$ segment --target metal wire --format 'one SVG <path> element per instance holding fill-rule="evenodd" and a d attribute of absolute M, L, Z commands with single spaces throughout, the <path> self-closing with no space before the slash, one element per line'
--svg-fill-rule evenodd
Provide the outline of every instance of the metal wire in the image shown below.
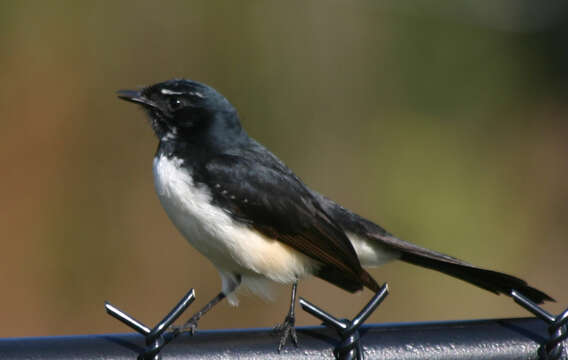
<path fill-rule="evenodd" d="M 563 342 L 568 338 L 568 332 L 567 328 L 568 320 L 568 308 L 563 312 L 557 316 L 551 314 L 518 292 L 514 290 L 510 293 L 516 303 L 517 303 L 542 320 L 549 324 L 548 331 L 551 338 L 539 348 L 539 355 L 542 360 L 558 360 L 564 352 Z"/>
<path fill-rule="evenodd" d="M 363 360 L 364 354 L 360 342 L 359 328 L 365 321 L 388 295 L 388 284 L 385 283 L 373 297 L 370 301 L 353 320 L 343 319 L 339 320 L 330 314 L 302 298 L 299 301 L 303 309 L 307 312 L 323 321 L 325 325 L 336 330 L 342 341 L 334 348 L 334 354 L 337 360 L 350 360 L 354 359 Z"/>
<path fill-rule="evenodd" d="M 159 354 L 163 347 L 169 343 L 174 338 L 171 336 L 166 337 L 163 334 L 176 319 L 183 314 L 183 313 L 195 299 L 195 292 L 192 288 L 176 305 L 152 330 L 134 318 L 108 302 L 105 302 L 105 308 L 108 314 L 145 336 L 146 347 L 143 352 L 139 355 L 139 359 L 146 359 L 160 360 Z"/>
<path fill-rule="evenodd" d="M 364 355 L 361 343 L 360 327 L 388 295 L 388 285 L 384 284 L 365 307 L 352 320 L 346 319 L 338 319 L 303 298 L 299 300 L 300 304 L 305 311 L 320 319 L 328 327 L 335 330 L 341 340 L 335 347 L 333 353 L 336 359 L 344 360 L 363 359 Z M 164 333 L 195 299 L 195 293 L 192 288 L 165 317 L 155 327 L 150 328 L 108 302 L 105 302 L 105 308 L 108 314 L 114 317 L 145 337 L 146 346 L 139 354 L 139 359 L 150 359 L 159 360 L 160 352 L 166 345 L 180 334 L 176 332 Z M 564 342 L 568 337 L 568 309 L 557 316 L 551 314 L 518 292 L 514 290 L 510 294 L 516 302 L 548 324 L 549 339 L 538 348 L 538 355 L 541 360 L 559 360 L 565 352 Z"/>

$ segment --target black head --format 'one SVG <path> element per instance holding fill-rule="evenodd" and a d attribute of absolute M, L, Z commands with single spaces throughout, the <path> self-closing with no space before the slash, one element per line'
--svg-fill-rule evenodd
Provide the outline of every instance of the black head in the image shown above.
<path fill-rule="evenodd" d="M 182 79 L 174 79 L 149 86 L 140 91 L 130 90 L 124 90 L 118 91 L 118 95 L 121 99 L 139 104 L 146 110 L 149 116 L 153 130 L 161 141 L 191 140 L 205 137 L 211 134 L 215 134 L 223 138 L 235 136 L 243 132 L 235 109 L 224 96 L 219 93 L 213 88 L 195 81 Z"/>

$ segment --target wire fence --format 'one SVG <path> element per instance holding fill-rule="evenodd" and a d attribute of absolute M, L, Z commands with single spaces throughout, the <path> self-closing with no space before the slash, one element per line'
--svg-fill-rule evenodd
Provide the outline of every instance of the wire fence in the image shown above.
<path fill-rule="evenodd" d="M 196 297 L 192 288 L 157 325 L 150 328 L 108 302 L 104 305 L 108 313 L 141 334 L 120 334 L 0 339 L 0 359 L 202 359 L 206 358 L 225 359 L 235 358 L 242 359 L 364 359 L 501 359 L 568 360 L 567 350 L 568 342 L 567 337 L 568 309 L 557 316 L 552 315 L 515 291 L 510 294 L 516 302 L 534 314 L 536 318 L 415 323 L 362 325 L 368 317 L 389 294 L 386 283 L 354 319 L 338 319 L 304 299 L 300 299 L 301 308 L 323 321 L 325 326 L 297 328 L 299 347 L 288 346 L 281 353 L 277 352 L 278 335 L 271 329 L 257 329 L 201 331 L 195 336 L 177 331 L 167 332 L 168 328 L 191 304 Z"/>
<path fill-rule="evenodd" d="M 368 359 L 540 359 L 540 348 L 549 338 L 547 324 L 535 318 L 518 319 L 488 320 L 398 324 L 365 325 L 360 328 L 360 342 L 364 355 Z M 279 337 L 274 335 L 270 329 L 260 329 L 217 331 L 199 331 L 197 335 L 181 334 L 160 352 L 160 356 L 165 359 L 334 359 L 334 349 L 340 342 L 337 333 L 328 327 L 298 327 L 299 348 L 288 346 L 279 355 L 276 350 Z M 135 359 L 144 352 L 146 345 L 144 338 L 137 334 L 111 334 L 107 335 L 0 339 L 0 359 Z M 561 359 L 567 359 L 565 350 Z"/>

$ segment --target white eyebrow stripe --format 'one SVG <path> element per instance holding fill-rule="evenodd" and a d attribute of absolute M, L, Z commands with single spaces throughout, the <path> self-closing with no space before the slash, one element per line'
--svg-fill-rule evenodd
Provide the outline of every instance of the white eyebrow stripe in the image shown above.
<path fill-rule="evenodd" d="M 161 93 L 165 95 L 181 95 L 185 94 L 183 92 L 179 92 L 167 89 L 161 89 Z"/>
<path fill-rule="evenodd" d="M 168 89 L 165 88 L 160 90 L 162 94 L 167 95 L 184 95 L 185 93 L 183 92 L 175 91 Z M 195 91 L 191 91 L 193 92 L 189 92 L 189 94 L 200 98 L 204 98 L 204 96 L 202 93 Z"/>
<path fill-rule="evenodd" d="M 195 92 L 191 92 L 188 94 L 196 96 L 200 98 L 204 98 L 204 96 L 199 92 L 197 92 L 193 91 Z"/>

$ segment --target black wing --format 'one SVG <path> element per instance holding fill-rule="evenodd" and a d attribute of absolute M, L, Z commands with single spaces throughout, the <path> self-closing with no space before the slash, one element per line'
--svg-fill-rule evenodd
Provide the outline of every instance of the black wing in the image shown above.
<path fill-rule="evenodd" d="M 235 155 L 221 155 L 207 162 L 200 173 L 203 177 L 202 181 L 211 188 L 214 202 L 228 210 L 234 219 L 246 224 L 266 236 L 284 243 L 321 263 L 321 268 L 315 275 L 344 289 L 353 292 L 361 289 L 365 286 L 375 291 L 379 289 L 378 285 L 362 267 L 350 242 L 342 230 L 330 218 L 302 182 L 280 161 L 266 150 L 250 149 Z"/>

